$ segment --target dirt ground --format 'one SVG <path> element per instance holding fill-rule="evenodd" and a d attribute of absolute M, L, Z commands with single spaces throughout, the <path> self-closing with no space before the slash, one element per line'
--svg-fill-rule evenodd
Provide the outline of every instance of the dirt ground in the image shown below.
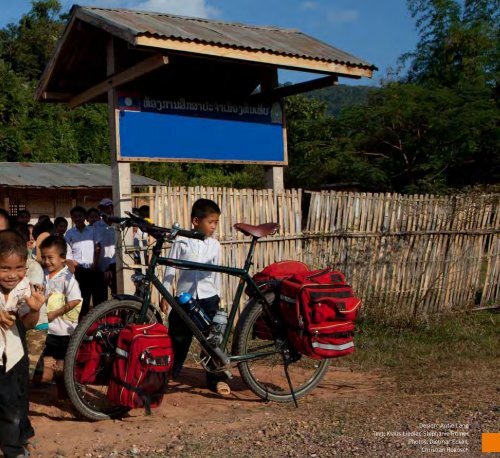
<path fill-rule="evenodd" d="M 232 392 L 228 398 L 221 398 L 204 389 L 204 374 L 200 368 L 187 367 L 179 382 L 171 382 L 171 391 L 165 397 L 163 404 L 148 418 L 140 408 L 123 420 L 89 422 L 77 418 L 69 405 L 56 405 L 56 387 L 32 390 L 31 418 L 36 430 L 35 457 L 202 457 L 219 456 L 223 453 L 238 457 L 298 457 L 365 456 L 481 456 L 480 433 L 499 431 L 500 399 L 499 372 L 496 367 L 487 368 L 479 378 L 474 366 L 450 374 L 448 370 L 435 372 L 422 380 L 406 374 L 401 379 L 386 371 L 353 371 L 348 368 L 332 367 L 319 387 L 299 402 L 299 407 L 261 402 L 246 388 L 237 374 L 231 382 Z"/>

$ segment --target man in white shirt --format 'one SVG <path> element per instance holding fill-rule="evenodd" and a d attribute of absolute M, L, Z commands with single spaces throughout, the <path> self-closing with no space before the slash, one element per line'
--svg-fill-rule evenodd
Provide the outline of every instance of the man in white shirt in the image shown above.
<path fill-rule="evenodd" d="M 97 268 L 97 262 L 99 255 L 99 249 L 95 232 L 94 227 L 85 225 L 86 212 L 84 208 L 80 206 L 75 206 L 70 212 L 71 217 L 74 226 L 66 232 L 65 238 L 70 248 L 66 261 L 69 266 L 70 262 L 74 267 L 75 272 L 75 276 L 79 284 L 83 300 L 80 316 L 82 318 L 89 311 L 91 297 L 94 306 L 98 305 L 99 295 L 94 287 L 99 281 L 100 277 Z M 73 261 L 68 261 L 70 257 Z"/>

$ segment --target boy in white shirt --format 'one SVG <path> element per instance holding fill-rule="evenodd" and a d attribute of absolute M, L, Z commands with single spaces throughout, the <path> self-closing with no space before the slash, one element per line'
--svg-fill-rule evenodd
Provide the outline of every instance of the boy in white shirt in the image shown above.
<path fill-rule="evenodd" d="M 67 244 L 61 236 L 53 235 L 46 238 L 41 245 L 42 260 L 45 270 L 44 288 L 47 299 L 47 311 L 49 324 L 47 337 L 42 356 L 44 363 L 44 373 L 42 381 L 47 381 L 52 378 L 54 369 L 61 375 L 63 368 L 64 360 L 71 335 L 77 326 L 82 302 L 82 297 L 78 283 L 73 275 L 65 264 Z"/>
<path fill-rule="evenodd" d="M 0 231 L 0 449 L 7 458 L 25 455 L 25 447 L 29 438 L 35 435 L 28 418 L 28 400 L 27 396 L 29 376 L 29 367 L 25 336 L 25 330 L 34 326 L 38 320 L 40 308 L 45 299 L 41 291 L 32 290 L 26 276 L 26 263 L 28 254 L 25 240 L 19 233 L 9 230 Z"/>
<path fill-rule="evenodd" d="M 204 234 L 206 238 L 202 240 L 181 237 L 177 237 L 172 246 L 169 256 L 171 258 L 216 265 L 220 264 L 220 243 L 213 237 L 219 221 L 220 209 L 214 201 L 207 199 L 199 199 L 192 205 L 191 218 L 193 229 Z M 176 288 L 177 295 L 183 292 L 189 292 L 211 320 L 217 311 L 220 299 L 220 273 L 192 270 L 180 270 Z M 172 340 L 174 355 L 174 362 L 172 373 L 174 379 L 179 376 L 188 353 L 192 338 L 192 333 L 176 312 L 172 310 L 169 316 L 169 330 Z M 207 372 L 207 384 L 209 389 L 225 395 L 229 394 L 230 388 L 224 380 L 226 376 Z M 167 267 L 164 278 L 164 284 L 167 289 L 171 289 L 176 269 L 172 267 Z M 167 304 L 163 299 L 161 306 L 166 313 Z"/>

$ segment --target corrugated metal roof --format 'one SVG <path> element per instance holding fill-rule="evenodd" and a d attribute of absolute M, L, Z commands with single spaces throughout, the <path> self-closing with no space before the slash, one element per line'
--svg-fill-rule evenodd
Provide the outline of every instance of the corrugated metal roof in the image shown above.
<path fill-rule="evenodd" d="M 109 9 L 93 7 L 76 7 L 76 14 L 80 19 L 91 18 L 94 25 L 106 25 L 112 29 L 122 32 L 126 36 L 148 36 L 248 50 L 269 52 L 274 54 L 318 60 L 372 69 L 377 67 L 354 56 L 311 37 L 297 30 L 285 29 L 270 26 L 266 27 L 224 22 L 220 21 L 158 13 L 121 9 Z"/>
<path fill-rule="evenodd" d="M 111 167 L 107 165 L 97 164 L 44 163 L 0 162 L 0 186 L 25 187 L 55 188 L 112 187 L 111 171 Z M 132 186 L 153 186 L 162 185 L 158 181 L 138 175 L 132 174 L 131 178 Z"/>

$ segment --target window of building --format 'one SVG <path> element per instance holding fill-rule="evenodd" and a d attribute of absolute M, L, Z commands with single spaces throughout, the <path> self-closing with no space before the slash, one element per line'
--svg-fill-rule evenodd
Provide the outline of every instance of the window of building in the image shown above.
<path fill-rule="evenodd" d="M 17 216 L 20 211 L 25 210 L 26 210 L 26 204 L 10 203 L 9 208 L 9 212 L 11 216 Z"/>

